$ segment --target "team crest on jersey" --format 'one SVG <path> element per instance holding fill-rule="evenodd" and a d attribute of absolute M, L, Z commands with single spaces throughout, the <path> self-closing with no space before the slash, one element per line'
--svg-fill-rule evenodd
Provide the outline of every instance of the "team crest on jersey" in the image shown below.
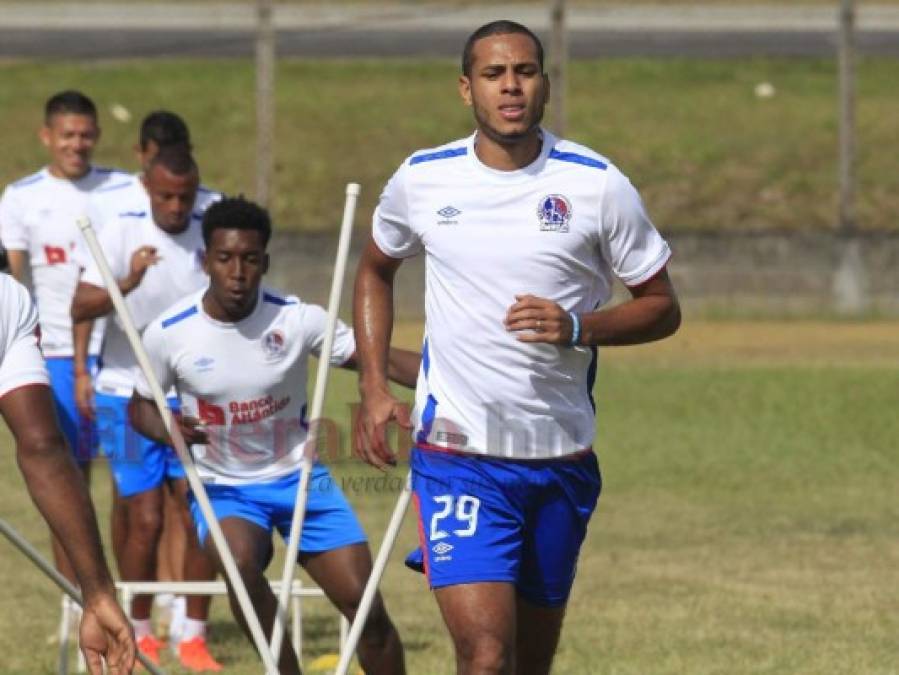
<path fill-rule="evenodd" d="M 284 334 L 279 329 L 274 329 L 266 333 L 262 338 L 262 348 L 268 360 L 277 360 L 283 357 L 286 351 L 286 342 Z"/>
<path fill-rule="evenodd" d="M 551 194 L 542 198 L 538 204 L 537 213 L 541 231 L 565 232 L 569 232 L 569 223 L 572 212 L 571 204 L 567 198 L 558 194 Z"/>

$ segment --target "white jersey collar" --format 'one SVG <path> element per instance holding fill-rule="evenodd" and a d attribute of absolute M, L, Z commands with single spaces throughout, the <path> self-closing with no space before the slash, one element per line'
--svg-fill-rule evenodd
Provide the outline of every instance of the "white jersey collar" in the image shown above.
<path fill-rule="evenodd" d="M 539 131 L 542 139 L 541 151 L 532 163 L 520 169 L 509 171 L 494 169 L 482 163 L 476 154 L 475 148 L 478 132 L 476 131 L 468 138 L 466 144 L 468 150 L 467 154 L 472 167 L 492 182 L 503 184 L 510 184 L 523 182 L 532 178 L 540 172 L 557 140 L 553 135 L 541 127 Z"/>

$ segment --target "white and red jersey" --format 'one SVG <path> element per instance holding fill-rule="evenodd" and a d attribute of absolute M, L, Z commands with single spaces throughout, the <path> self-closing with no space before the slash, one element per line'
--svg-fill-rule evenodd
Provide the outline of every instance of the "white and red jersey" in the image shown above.
<path fill-rule="evenodd" d="M 202 265 L 204 246 L 201 227 L 202 214 L 220 195 L 208 192 L 198 193 L 188 227 L 185 231 L 172 236 L 155 225 L 146 195 L 139 195 L 130 207 L 124 202 L 115 218 L 105 223 L 98 240 L 106 256 L 114 278 L 121 279 L 128 275 L 132 254 L 143 246 L 154 246 L 161 261 L 149 267 L 139 285 L 124 297 L 136 330 L 141 331 L 169 305 L 209 284 Z M 101 368 L 95 382 L 96 390 L 102 393 L 120 396 L 130 396 L 139 370 L 136 359 L 122 327 L 120 316 L 114 315 L 108 323 L 101 355 Z M 84 270 L 81 280 L 86 283 L 105 288 L 98 266 L 92 261 Z"/>
<path fill-rule="evenodd" d="M 0 273 L 0 398 L 14 389 L 31 384 L 49 384 L 48 374 L 39 348 L 38 321 L 37 312 L 29 296 L 27 289 L 7 274 Z"/>
<path fill-rule="evenodd" d="M 662 269 L 670 257 L 669 247 L 650 222 L 637 191 L 623 174 L 605 158 L 589 149 L 542 131 L 542 151 L 533 163 L 518 171 L 498 171 L 481 164 L 474 151 L 475 135 L 409 156 L 387 184 L 373 218 L 373 240 L 386 255 L 397 258 L 426 254 L 425 340 L 416 396 L 416 439 L 419 444 L 508 458 L 540 459 L 567 455 L 591 447 L 596 432 L 592 393 L 597 363 L 596 348 L 522 343 L 503 326 L 504 317 L 518 295 L 530 294 L 554 301 L 568 312 L 592 312 L 610 300 L 614 276 L 631 287 L 647 281 Z"/>
<path fill-rule="evenodd" d="M 180 400 L 183 415 L 198 418 L 205 424 L 210 443 L 190 448 L 203 481 L 234 485 L 270 481 L 298 470 L 307 436 L 307 368 L 310 355 L 320 356 L 327 324 L 327 314 L 322 308 L 262 287 L 253 313 L 237 323 L 224 323 L 211 318 L 202 307 L 203 290 L 169 308 L 148 326 L 142 338 L 158 381 L 164 390 L 174 385 Z M 352 330 L 338 321 L 330 361 L 336 366 L 344 363 L 356 352 Z M 138 394 L 151 399 L 150 389 L 142 377 L 134 388 Z"/>
<path fill-rule="evenodd" d="M 81 178 L 73 180 L 54 177 L 46 167 L 36 173 L 8 186 L 0 200 L 0 240 L 8 251 L 25 251 L 29 254 L 34 290 L 40 317 L 43 351 L 49 357 L 67 357 L 73 355 L 71 304 L 85 255 L 89 256 L 76 220 L 87 215 L 89 197 L 95 191 L 128 175 L 112 169 L 93 167 Z M 103 323 L 98 322 L 92 335 L 89 351 L 94 354 L 99 352 Z"/>

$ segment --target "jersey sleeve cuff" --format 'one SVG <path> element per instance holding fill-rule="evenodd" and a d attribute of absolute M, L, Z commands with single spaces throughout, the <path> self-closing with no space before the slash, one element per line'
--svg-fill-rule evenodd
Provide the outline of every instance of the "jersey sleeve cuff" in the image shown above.
<path fill-rule="evenodd" d="M 6 251 L 14 251 L 21 252 L 28 251 L 28 241 L 21 239 L 4 237 L 0 239 L 0 243 Z"/>
<path fill-rule="evenodd" d="M 390 245 L 377 227 L 373 229 L 373 241 L 381 252 L 389 257 L 396 259 L 403 259 L 411 257 L 420 252 L 416 249 L 409 250 L 409 247 L 395 247 Z"/>
<path fill-rule="evenodd" d="M 639 271 L 629 275 L 624 276 L 620 276 L 621 281 L 628 287 L 634 287 L 639 286 L 653 278 L 657 273 L 663 269 L 670 259 L 672 254 L 671 249 L 666 245 L 660 251 L 658 255 L 650 264 Z"/>

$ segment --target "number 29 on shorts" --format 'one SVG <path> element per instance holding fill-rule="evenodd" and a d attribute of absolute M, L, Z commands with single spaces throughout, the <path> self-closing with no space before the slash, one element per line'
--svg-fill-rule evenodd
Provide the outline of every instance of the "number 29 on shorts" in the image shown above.
<path fill-rule="evenodd" d="M 430 525 L 430 541 L 436 541 L 448 537 L 451 533 L 440 528 L 440 522 L 455 512 L 455 518 L 460 525 L 464 523 L 465 527 L 452 530 L 452 534 L 462 537 L 470 537 L 476 533 L 480 500 L 475 497 L 467 495 L 458 496 L 450 495 L 439 495 L 433 497 L 433 501 L 442 505 L 441 509 L 433 514 Z"/>

